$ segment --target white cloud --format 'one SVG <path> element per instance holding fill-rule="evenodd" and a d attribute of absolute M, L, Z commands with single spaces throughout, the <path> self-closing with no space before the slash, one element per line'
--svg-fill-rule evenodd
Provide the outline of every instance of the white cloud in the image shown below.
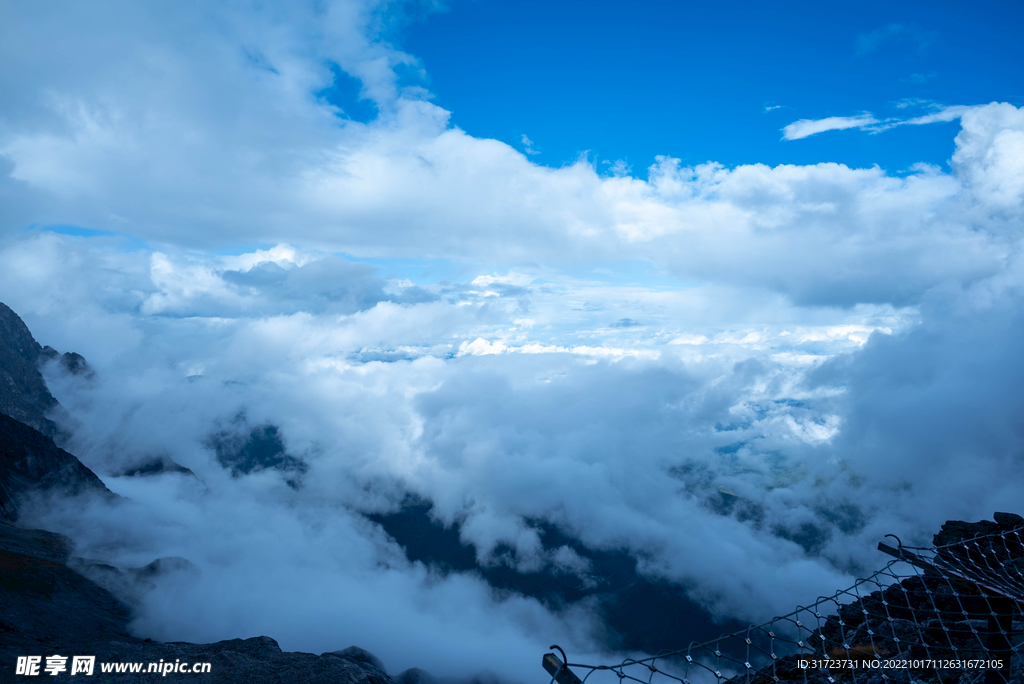
<path fill-rule="evenodd" d="M 419 665 L 442 675 L 466 675 L 490 663 L 515 679 L 536 676 L 536 655 L 555 638 L 593 650 L 586 605 L 566 617 L 524 598 L 495 598 L 472 576 L 437 577 L 405 559 L 360 513 L 392 510 L 410 493 L 430 499 L 486 560 L 506 549 L 517 568 L 583 568 L 579 557 L 542 548 L 529 521 L 544 520 L 596 549 L 629 549 L 649 575 L 684 582 L 709 606 L 747 618 L 765 617 L 843 585 L 851 569 L 873 568 L 873 542 L 889 531 L 920 542 L 947 516 L 976 518 L 1019 503 L 1021 217 L 1024 206 L 1024 113 L 1013 106 L 949 107 L 906 119 L 877 121 L 871 114 L 790 123 L 787 140 L 844 128 L 880 128 L 962 119 L 950 174 L 924 165 L 901 177 L 840 165 L 692 165 L 659 156 L 644 181 L 622 168 L 605 176 L 584 160 L 558 169 L 539 166 L 507 144 L 475 138 L 449 124 L 448 113 L 398 83 L 393 68 L 416 61 L 376 39 L 376 5 L 345 3 L 268 9 L 108 3 L 55 14 L 27 5 L 3 5 L 0 30 L 20 62 L 0 71 L 3 89 L 0 299 L 22 314 L 41 342 L 85 354 L 99 374 L 91 386 L 48 370 L 55 392 L 79 422 L 71 448 L 138 503 L 130 516 L 97 509 L 38 518 L 73 535 L 86 552 L 130 565 L 173 554 L 192 558 L 204 578 L 190 586 L 167 586 L 149 596 L 138 629 L 163 638 L 214 639 L 268 632 L 287 648 L 328 650 L 356 643 L 380 654 L 393 670 Z M 240 413 L 279 426 L 289 452 L 308 460 L 311 472 L 297 492 L 272 473 L 233 479 L 216 463 L 205 439 Z M 317 93 L 331 85 L 330 61 L 357 77 L 382 113 L 368 124 L 345 119 Z M 161 450 L 196 471 L 207 490 L 172 476 L 144 481 L 110 477 L 124 459 Z M 73 237 L 25 227 L 60 223 L 106 229 L 128 236 Z"/>
<path fill-rule="evenodd" d="M 920 125 L 941 122 L 948 122 L 953 121 L 959 118 L 966 112 L 973 108 L 966 106 L 947 106 L 929 114 L 918 116 L 899 123 L 897 125 Z"/>
<path fill-rule="evenodd" d="M 527 285 L 534 281 L 535 277 L 526 273 L 510 272 L 503 276 L 497 275 L 483 275 L 475 277 L 471 282 L 472 285 L 486 287 L 494 284 L 520 286 Z"/>
<path fill-rule="evenodd" d="M 845 130 L 853 128 L 866 128 L 881 122 L 868 112 L 860 115 L 844 117 L 835 116 L 817 120 L 807 119 L 801 119 L 789 124 L 783 128 L 783 140 L 795 140 L 805 138 L 823 132 L 835 130 Z"/>
<path fill-rule="evenodd" d="M 368 9 L 345 4 L 327 6 L 326 15 L 298 7 L 279 25 L 260 13 L 229 12 L 220 18 L 231 30 L 212 32 L 202 21 L 193 34 L 169 32 L 170 18 L 128 11 L 123 29 L 112 33 L 101 17 L 121 6 L 105 5 L 83 22 L 99 22 L 95 32 L 76 32 L 70 39 L 77 64 L 24 41 L 22 34 L 60 31 L 22 9 L 5 26 L 21 25 L 19 67 L 4 71 L 9 99 L 7 123 L 0 132 L 0 155 L 11 163 L 6 226 L 19 229 L 15 216 L 31 216 L 33 224 L 81 225 L 199 249 L 256 244 L 299 244 L 305 253 L 344 252 L 365 257 L 440 258 L 482 263 L 496 253 L 508 267 L 568 267 L 593 261 L 646 261 L 676 276 L 770 287 L 799 299 L 835 302 L 877 301 L 881 291 L 916 293 L 944 278 L 991 272 L 1001 258 L 1002 247 L 957 221 L 931 225 L 956 189 L 956 178 L 927 171 L 899 180 L 879 172 L 826 164 L 810 167 L 744 165 L 729 171 L 713 164 L 685 167 L 669 157 L 657 159 L 646 182 L 623 170 L 605 177 L 584 160 L 557 170 L 537 165 L 503 142 L 476 139 L 449 125 L 447 112 L 394 86 L 386 67 L 411 59 L 365 37 Z M 331 106 L 311 95 L 332 81 L 324 60 L 340 62 L 364 78 L 382 111 L 369 125 L 338 118 Z M 868 114 L 791 124 L 790 138 L 875 120 Z M 254 51 L 265 56 L 277 73 L 253 65 Z M 848 227 L 838 232 L 821 229 L 835 218 Z M 163 5 L 162 13 L 187 12 L 185 6 Z M 952 109 L 927 116 L 937 119 L 956 114 Z M 928 251 L 927 265 L 916 254 L 920 247 Z M 895 287 L 878 279 L 906 281 Z"/>
<path fill-rule="evenodd" d="M 522 144 L 527 155 L 536 155 L 540 153 L 534 147 L 534 143 L 526 134 L 522 134 L 521 139 Z"/>
<path fill-rule="evenodd" d="M 788 140 L 802 139 L 816 134 L 833 130 L 843 130 L 855 128 L 875 133 L 904 125 L 920 125 L 954 121 L 967 112 L 977 108 L 963 105 L 944 106 L 931 104 L 934 112 L 906 119 L 888 118 L 880 121 L 868 112 L 854 117 L 829 117 L 818 120 L 802 119 L 792 123 L 783 128 L 783 139 Z M 919 100 L 901 100 L 896 106 L 901 109 L 929 103 Z"/>
<path fill-rule="evenodd" d="M 985 107 L 969 110 L 962 115 L 962 128 L 956 139 L 957 145 L 952 162 L 966 192 L 975 206 L 997 211 L 1002 215 L 1019 219 L 1024 201 L 1024 111 L 1007 104 L 994 104 Z M 1015 222 L 1005 227 L 1015 235 L 1019 234 L 1020 224 Z"/>
<path fill-rule="evenodd" d="M 325 14 L 298 5 L 281 24 L 260 13 L 227 12 L 218 18 L 231 30 L 213 31 L 201 21 L 193 33 L 168 31 L 169 18 L 128 11 L 122 29 L 112 33 L 101 17 L 121 6 L 107 5 L 84 21 L 104 24 L 70 37 L 76 65 L 32 43 L 18 42 L 23 68 L 5 70 L 11 103 L 0 146 L 11 167 L 9 217 L 31 215 L 33 223 L 82 225 L 200 249 L 242 244 L 293 244 L 310 253 L 344 252 L 364 257 L 441 258 L 483 263 L 497 253 L 505 267 L 569 267 L 595 261 L 645 261 L 677 277 L 771 288 L 799 300 L 847 304 L 885 299 L 894 291 L 911 298 L 942 279 L 976 277 L 993 271 L 1003 258 L 1004 246 L 958 220 L 947 221 L 947 202 L 957 191 L 956 177 L 925 170 L 900 180 L 880 172 L 828 164 L 806 167 L 747 165 L 728 170 L 713 164 L 685 167 L 669 157 L 657 158 L 646 182 L 624 172 L 605 177 L 584 160 L 559 169 L 538 166 L 503 142 L 476 139 L 449 125 L 447 112 L 397 88 L 388 67 L 412 59 L 366 37 L 369 8 L 344 3 L 326 6 Z M 324 61 L 335 61 L 360 76 L 382 111 L 369 125 L 342 119 L 316 93 L 332 81 Z M 876 121 L 868 114 L 790 124 L 788 138 Z M 59 30 L 20 7 L 5 25 L 40 34 Z M 254 50 L 275 66 L 277 74 L 252 63 Z M 963 112 L 953 108 L 925 116 L 937 121 Z M 218 297 L 238 296 L 238 283 L 223 287 Z M 170 306 L 166 292 L 157 294 L 150 305 Z M 162 5 L 162 13 L 188 12 L 183 5 Z"/>
<path fill-rule="evenodd" d="M 463 356 L 468 354 L 477 356 L 484 355 L 499 354 L 504 352 L 509 348 L 501 341 L 490 342 L 482 338 L 478 338 L 472 342 L 462 342 L 459 346 L 458 356 Z"/>

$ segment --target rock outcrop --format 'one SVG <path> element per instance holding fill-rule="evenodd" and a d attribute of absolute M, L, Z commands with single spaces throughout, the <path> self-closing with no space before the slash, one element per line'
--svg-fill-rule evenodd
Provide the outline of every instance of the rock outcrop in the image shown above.
<path fill-rule="evenodd" d="M 57 648 L 80 648 L 95 642 L 125 636 L 129 614 L 127 609 L 109 593 L 66 566 L 71 553 L 71 541 L 61 535 L 41 530 L 25 530 L 0 521 L 0 605 L 4 606 L 0 618 L 0 651 L 2 662 L 0 680 L 14 673 L 14 656 L 53 651 Z"/>
<path fill-rule="evenodd" d="M 60 434 L 58 426 L 46 416 L 58 406 L 56 399 L 51 395 L 39 370 L 40 363 L 59 355 L 56 351 L 39 345 L 19 316 L 4 304 L 0 302 L 0 413 L 33 427 L 52 439 Z M 72 365 L 77 365 L 77 359 L 67 362 Z"/>
<path fill-rule="evenodd" d="M 11 521 L 17 520 L 19 502 L 33 495 L 44 494 L 59 494 L 66 497 L 94 494 L 114 501 L 118 498 L 103 483 L 96 474 L 71 454 L 58 447 L 51 438 L 33 428 L 6 415 L 0 414 L 0 519 Z"/>
<path fill-rule="evenodd" d="M 127 477 L 150 477 L 167 473 L 176 473 L 195 477 L 193 471 L 175 462 L 167 455 L 156 455 L 143 458 L 115 473 L 116 476 Z"/>

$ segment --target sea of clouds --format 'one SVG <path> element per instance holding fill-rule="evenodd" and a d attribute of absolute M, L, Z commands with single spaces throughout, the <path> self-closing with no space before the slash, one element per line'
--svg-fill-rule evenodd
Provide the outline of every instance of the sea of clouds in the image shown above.
<path fill-rule="evenodd" d="M 649 577 L 677 582 L 717 615 L 760 621 L 831 592 L 883 563 L 873 545 L 888 532 L 924 544 L 947 518 L 980 519 L 1024 501 L 1024 260 L 1024 111 L 1004 103 L 964 108 L 949 169 L 922 165 L 900 174 L 841 166 L 691 166 L 660 156 L 643 177 L 601 173 L 586 158 L 560 168 L 540 167 L 505 143 L 471 137 L 430 101 L 419 61 L 393 47 L 403 19 L 426 7 L 348 1 L 327 3 L 67 3 L 59 15 L 30 2 L 0 7 L 0 198 L 0 299 L 22 316 L 40 343 L 83 354 L 97 373 L 92 379 L 45 369 L 73 435 L 67 446 L 129 503 L 40 509 L 30 522 L 71 535 L 83 556 L 136 567 L 161 556 L 184 556 L 197 571 L 171 576 L 142 598 L 135 633 L 160 639 L 202 641 L 269 634 L 286 649 L 320 652 L 357 644 L 379 655 L 393 674 L 412 665 L 455 677 L 486 669 L 520 682 L 539 676 L 539 656 L 554 641 L 578 654 L 604 651 L 600 621 L 586 603 L 556 611 L 532 599 L 494 592 L 476 575 L 442 574 L 413 562 L 365 514 L 395 512 L 410 495 L 431 501 L 439 522 L 457 524 L 481 563 L 507 563 L 521 570 L 587 574 L 587 562 L 568 548 L 545 549 L 534 522 L 545 520 L 592 549 L 629 550 Z M 309 464 L 297 483 L 273 468 L 236 478 L 218 462 L 209 437 L 219 431 L 275 424 L 289 454 Z M 333 82 L 332 64 L 358 78 L 381 114 L 368 124 L 355 121 L 321 95 Z M 123 469 L 150 456 L 166 456 L 196 473 L 123 478 Z"/>

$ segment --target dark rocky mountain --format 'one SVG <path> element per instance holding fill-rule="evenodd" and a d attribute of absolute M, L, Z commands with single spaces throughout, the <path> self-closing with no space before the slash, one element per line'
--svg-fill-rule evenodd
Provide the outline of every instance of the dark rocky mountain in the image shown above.
<path fill-rule="evenodd" d="M 58 494 L 64 497 L 73 497 L 92 494 L 115 500 L 119 498 L 106 487 L 96 474 L 71 454 L 58 447 L 51 438 L 37 430 L 6 415 L 0 414 L 0 518 L 12 522 L 17 520 L 19 503 L 34 495 Z"/>
<path fill-rule="evenodd" d="M 207 445 L 214 450 L 219 463 L 236 477 L 269 469 L 274 469 L 300 476 L 308 470 L 307 463 L 286 453 L 284 442 L 277 426 L 272 424 L 250 425 L 245 415 L 241 414 L 233 419 L 229 425 L 211 435 L 207 440 Z"/>
<path fill-rule="evenodd" d="M 192 470 L 175 462 L 168 455 L 157 455 L 142 458 L 114 474 L 118 476 L 129 477 L 149 477 L 166 473 L 177 473 L 196 477 Z"/>
<path fill-rule="evenodd" d="M 43 346 L 40 356 L 44 363 L 55 359 L 59 365 L 67 372 L 73 375 L 82 376 L 86 378 L 94 377 L 95 373 L 89 365 L 83 356 L 74 352 L 66 352 L 62 355 L 50 346 Z"/>
<path fill-rule="evenodd" d="M 61 435 L 58 426 L 46 416 L 58 406 L 56 399 L 51 395 L 39 370 L 40 363 L 59 356 L 56 351 L 39 345 L 19 316 L 4 304 L 0 302 L 0 412 L 36 429 L 52 439 Z M 74 358 L 67 360 L 66 367 L 79 367 L 79 356 L 75 353 Z"/>

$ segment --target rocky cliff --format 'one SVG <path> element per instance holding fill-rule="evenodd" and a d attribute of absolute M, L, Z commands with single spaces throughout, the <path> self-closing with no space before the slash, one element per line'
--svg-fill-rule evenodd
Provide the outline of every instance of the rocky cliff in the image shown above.
<path fill-rule="evenodd" d="M 57 355 L 56 351 L 49 348 L 47 352 L 37 343 L 20 317 L 4 304 L 0 302 L 0 412 L 30 426 L 52 438 L 60 434 L 57 425 L 46 416 L 58 406 L 56 399 L 51 395 L 39 370 L 40 363 Z"/>
<path fill-rule="evenodd" d="M 66 497 L 94 494 L 113 500 L 117 498 L 92 471 L 71 454 L 56 446 L 53 440 L 39 431 L 6 415 L 0 414 L 0 518 L 10 521 L 17 520 L 19 503 L 34 495 L 47 494 L 57 494 Z"/>

